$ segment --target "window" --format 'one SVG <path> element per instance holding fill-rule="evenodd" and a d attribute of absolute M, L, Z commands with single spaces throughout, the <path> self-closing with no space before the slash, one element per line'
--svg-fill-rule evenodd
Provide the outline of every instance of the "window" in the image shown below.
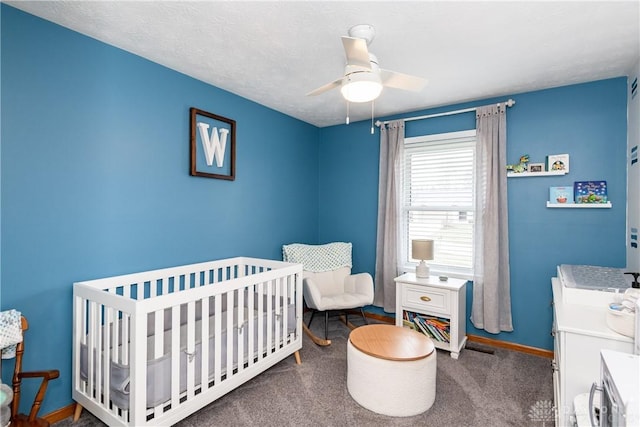
<path fill-rule="evenodd" d="M 409 269 L 419 261 L 411 258 L 411 239 L 431 239 L 435 241 L 434 250 L 434 260 L 429 262 L 433 274 L 445 274 L 461 277 L 471 277 L 473 268 L 474 187 L 475 130 L 451 133 L 405 138 L 403 173 L 402 215 L 403 239 L 401 243 L 403 264 Z"/>

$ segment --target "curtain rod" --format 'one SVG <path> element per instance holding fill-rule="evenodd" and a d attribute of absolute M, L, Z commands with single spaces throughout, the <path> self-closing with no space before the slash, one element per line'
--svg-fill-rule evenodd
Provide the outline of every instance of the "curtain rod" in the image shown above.
<path fill-rule="evenodd" d="M 452 111 L 427 115 L 411 117 L 402 119 L 404 122 L 425 119 L 451 115 L 475 111 L 478 107 L 470 108 Z M 505 102 L 506 106 L 511 107 L 516 103 L 514 99 L 509 99 Z M 384 124 L 387 124 L 396 120 L 383 121 L 385 122 L 377 121 L 375 123 L 376 126 L 379 127 Z M 500 103 L 496 104 L 500 106 Z"/>

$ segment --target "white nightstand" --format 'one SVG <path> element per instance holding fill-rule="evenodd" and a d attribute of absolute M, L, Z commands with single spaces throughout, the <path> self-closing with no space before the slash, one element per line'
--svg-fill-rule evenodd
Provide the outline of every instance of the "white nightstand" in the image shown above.
<path fill-rule="evenodd" d="M 428 278 L 417 278 L 415 273 L 406 273 L 394 279 L 397 285 L 396 294 L 396 326 L 410 327 L 424 333 L 432 339 L 436 347 L 450 352 L 452 358 L 457 359 L 460 351 L 466 344 L 466 280 L 450 278 L 446 281 L 440 281 L 436 275 Z"/>

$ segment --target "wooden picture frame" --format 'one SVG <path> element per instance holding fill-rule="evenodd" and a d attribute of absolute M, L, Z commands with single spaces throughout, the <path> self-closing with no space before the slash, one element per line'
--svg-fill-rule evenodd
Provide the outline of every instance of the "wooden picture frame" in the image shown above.
<path fill-rule="evenodd" d="M 192 107 L 190 111 L 190 175 L 211 178 L 235 181 L 236 143 L 236 121 Z"/>

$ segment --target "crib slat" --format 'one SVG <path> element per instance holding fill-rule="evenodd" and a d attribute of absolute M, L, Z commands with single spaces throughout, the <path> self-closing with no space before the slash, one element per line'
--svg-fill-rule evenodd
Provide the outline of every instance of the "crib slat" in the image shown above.
<path fill-rule="evenodd" d="M 104 340 L 104 347 L 101 354 L 103 358 L 104 374 L 104 389 L 103 393 L 104 403 L 108 404 L 110 400 L 110 374 L 109 376 L 110 368 L 110 350 L 113 345 L 111 340 L 112 338 L 112 331 L 114 326 L 113 321 L 113 309 L 108 307 L 103 306 L 104 312 L 104 327 L 102 328 L 105 339 Z"/>
<path fill-rule="evenodd" d="M 187 365 L 186 373 L 187 395 L 187 400 L 191 398 L 195 395 L 195 365 L 196 367 L 195 358 L 195 336 L 196 330 L 195 305 L 195 301 L 192 301 L 187 304 L 187 326 L 186 331 L 187 335 L 186 348 L 186 367 Z"/>
<path fill-rule="evenodd" d="M 255 289 L 255 285 L 252 285 L 247 288 L 247 336 L 248 346 L 246 351 L 247 357 L 247 366 L 249 367 L 254 364 L 255 346 L 254 337 L 256 336 L 255 313 L 255 300 L 254 295 Z"/>
<path fill-rule="evenodd" d="M 201 333 L 200 337 L 201 349 L 201 373 L 200 382 L 201 392 L 203 392 L 209 388 L 209 375 L 210 377 L 209 368 L 209 341 L 210 337 L 209 328 L 210 323 L 209 316 L 209 297 L 201 299 Z"/>
<path fill-rule="evenodd" d="M 102 333 L 102 324 L 103 320 L 101 314 L 101 305 L 95 302 L 92 302 L 92 307 L 93 315 L 95 320 L 93 333 L 95 338 L 94 345 L 92 348 L 95 366 L 95 388 L 92 388 L 96 394 L 95 398 L 99 403 L 101 400 L 103 373 L 102 361 L 101 358 L 103 338 Z"/>
<path fill-rule="evenodd" d="M 226 354 L 226 378 L 229 379 L 233 374 L 233 356 L 234 352 L 233 345 L 234 337 L 235 333 L 234 328 L 234 295 L 236 291 L 231 291 L 226 293 L 227 299 L 227 314 L 226 335 L 227 339 Z"/>
<path fill-rule="evenodd" d="M 237 372 L 239 373 L 244 370 L 244 365 L 243 361 L 245 356 L 245 339 L 248 335 L 248 330 L 245 318 L 244 309 L 245 311 L 244 302 L 244 289 L 237 290 L 237 323 L 238 327 L 237 332 L 237 348 L 236 352 L 237 364 Z"/>
<path fill-rule="evenodd" d="M 274 330 L 275 328 L 274 345 L 275 349 L 277 349 L 281 346 L 280 336 L 285 336 L 282 332 L 282 308 L 281 297 L 282 279 L 274 279 L 275 289 L 275 302 L 274 306 L 275 314 L 275 320 L 274 318 L 275 325 Z"/>
<path fill-rule="evenodd" d="M 262 360 L 265 352 L 264 339 L 265 322 L 264 317 L 265 312 L 264 301 L 264 283 L 260 282 L 257 286 L 258 304 L 257 316 L 258 316 L 258 346 L 257 350 L 258 352 L 258 361 Z"/>
<path fill-rule="evenodd" d="M 222 296 L 217 293 L 214 297 L 214 310 L 216 314 L 214 317 L 214 349 L 215 353 L 214 358 L 214 385 L 220 384 L 221 379 L 221 375 L 222 367 L 221 369 L 222 351 L 222 338 L 221 340 L 222 332 Z"/>
<path fill-rule="evenodd" d="M 267 355 L 270 355 L 272 351 L 273 341 L 273 330 L 274 326 L 273 321 L 273 299 L 272 301 L 273 293 L 273 289 L 274 281 L 268 281 L 267 284 L 267 299 L 266 310 L 267 320 L 266 341 L 266 345 Z"/>
<path fill-rule="evenodd" d="M 120 362 L 118 351 L 120 344 L 120 332 L 121 324 L 120 317 L 123 313 L 118 310 L 113 308 L 113 327 L 112 331 L 113 333 L 112 346 L 110 351 L 111 355 L 111 360 L 116 362 Z M 111 413 L 117 414 L 118 409 L 114 404 L 111 408 Z M 109 402 L 108 398 L 106 401 Z"/>
<path fill-rule="evenodd" d="M 80 344 L 84 344 L 88 348 L 87 336 L 89 329 L 89 321 L 87 311 L 88 302 L 86 299 L 77 297 L 76 301 L 80 307 L 76 309 L 80 312 L 79 317 L 74 321 L 80 324 L 80 327 L 76 329 L 75 333 L 80 333 Z M 79 386 L 80 391 L 87 394 L 87 385 L 88 381 L 81 381 L 80 369 L 74 369 L 76 380 L 76 386 Z M 74 360 L 79 368 L 80 365 L 81 345 L 75 344 L 76 355 L 74 353 Z M 90 374 L 92 370 L 87 369 L 88 373 Z"/>
<path fill-rule="evenodd" d="M 180 305 L 176 305 L 172 307 L 171 318 L 171 363 L 171 371 L 172 375 L 171 382 L 171 404 L 172 408 L 177 407 L 179 403 L 180 369 L 179 371 L 180 361 Z"/>

